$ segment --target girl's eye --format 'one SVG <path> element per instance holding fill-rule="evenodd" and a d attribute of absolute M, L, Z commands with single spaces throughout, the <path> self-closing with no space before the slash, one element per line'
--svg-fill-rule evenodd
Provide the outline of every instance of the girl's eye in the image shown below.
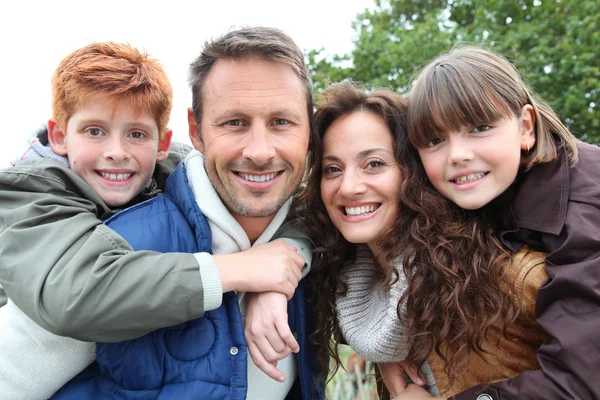
<path fill-rule="evenodd" d="M 90 128 L 85 131 L 85 133 L 88 135 L 94 137 L 96 137 L 104 135 L 104 133 L 101 129 L 97 128 Z"/>
<path fill-rule="evenodd" d="M 445 139 L 441 138 L 435 138 L 430 141 L 426 143 L 425 147 L 427 147 L 429 148 L 437 146 L 439 144 L 443 143 Z"/>
<path fill-rule="evenodd" d="M 382 167 L 386 165 L 383 161 L 379 160 L 372 160 L 367 163 L 367 169 L 374 169 Z"/>
<path fill-rule="evenodd" d="M 130 136 L 135 139 L 142 139 L 146 137 L 147 136 L 143 133 L 138 131 L 135 131 L 131 133 L 130 132 Z"/>
<path fill-rule="evenodd" d="M 482 132 L 488 131 L 492 127 L 489 125 L 480 125 L 476 127 L 475 127 L 472 131 L 477 133 Z"/>

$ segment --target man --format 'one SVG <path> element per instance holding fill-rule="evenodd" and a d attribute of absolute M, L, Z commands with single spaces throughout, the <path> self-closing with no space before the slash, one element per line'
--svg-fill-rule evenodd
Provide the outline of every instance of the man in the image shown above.
<path fill-rule="evenodd" d="M 192 66 L 193 109 L 189 111 L 190 136 L 196 150 L 185 161 L 175 185 L 178 194 L 187 181 L 196 202 L 207 219 L 212 235 L 212 250 L 216 255 L 249 249 L 249 245 L 267 242 L 282 223 L 291 201 L 290 197 L 302 179 L 311 129 L 312 109 L 310 82 L 301 52 L 289 38 L 279 31 L 265 28 L 249 28 L 230 33 L 208 44 L 203 53 Z M 250 378 L 248 392 L 248 398 L 264 398 L 267 390 L 270 398 L 283 398 L 300 393 L 292 385 L 302 386 L 302 396 L 307 399 L 317 397 L 310 388 L 314 375 L 306 366 L 313 363 L 313 355 L 305 353 L 294 363 L 295 355 L 281 362 L 288 378 L 283 386 L 265 376 L 262 384 Z M 105 321 L 106 306 L 98 306 L 98 302 L 116 304 L 115 299 L 96 298 L 95 305 L 87 304 L 82 292 L 75 290 L 77 310 L 86 309 L 85 318 L 89 322 L 79 335 L 94 340 L 103 331 L 119 332 L 117 326 L 107 327 L 92 323 L 96 316 Z M 292 303 L 298 310 L 298 320 L 303 318 L 304 306 L 301 287 L 294 297 L 301 300 Z M 52 284 L 43 289 L 36 287 L 36 295 L 51 297 Z M 132 284 L 131 291 L 138 299 L 147 286 L 142 286 L 140 291 Z M 44 322 L 35 305 L 25 309 Z M 227 318 L 241 322 L 241 315 L 226 311 Z M 236 355 L 244 350 L 231 348 L 227 357 Z M 67 385 L 58 396 L 69 395 L 71 385 Z M 231 389 L 240 394 L 244 391 L 243 384 Z M 163 271 L 167 280 L 164 285 L 172 284 L 168 271 Z M 307 332 L 298 332 L 304 336 L 302 343 L 308 346 Z M 121 304 L 119 309 L 110 311 L 115 315 L 127 308 Z M 217 288 L 212 295 L 220 297 L 222 288 Z M 69 321 L 63 327 L 54 325 L 57 330 L 68 329 Z M 50 270 L 43 276 L 52 283 Z M 110 297 L 110 286 L 106 284 L 104 292 Z M 253 364 L 249 362 L 249 375 L 253 374 Z M 152 310 L 154 314 L 162 312 L 159 307 Z M 188 249 L 176 248 L 168 251 L 184 251 Z M 240 296 L 243 309 L 245 296 Z M 201 272 L 204 262 L 199 258 Z M 218 196 L 210 196 L 211 189 Z M 194 229 L 196 221 L 189 221 Z M 208 373 L 220 374 L 216 369 Z M 231 268 L 244 268 L 232 264 Z M 95 282 L 101 286 L 102 278 Z"/>

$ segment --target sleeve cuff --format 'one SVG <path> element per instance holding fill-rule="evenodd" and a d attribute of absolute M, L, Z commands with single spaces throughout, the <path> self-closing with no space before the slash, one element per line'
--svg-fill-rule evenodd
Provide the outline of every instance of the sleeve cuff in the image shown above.
<path fill-rule="evenodd" d="M 223 296 L 221 280 L 215 263 L 211 254 L 207 253 L 196 253 L 194 255 L 199 265 L 199 271 L 203 285 L 204 299 L 204 312 L 209 311 L 220 307 L 222 300 L 222 294 Z"/>

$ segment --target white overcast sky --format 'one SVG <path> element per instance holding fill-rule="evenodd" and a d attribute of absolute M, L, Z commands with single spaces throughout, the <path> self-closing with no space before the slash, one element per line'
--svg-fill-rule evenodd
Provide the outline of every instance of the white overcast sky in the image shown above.
<path fill-rule="evenodd" d="M 20 153 L 30 132 L 47 121 L 51 114 L 50 79 L 57 64 L 70 52 L 93 41 L 108 41 L 127 42 L 148 52 L 163 63 L 174 88 L 174 105 L 170 123 L 176 140 L 187 142 L 186 129 L 186 108 L 191 105 L 191 94 L 186 82 L 188 65 L 198 55 L 205 40 L 220 35 L 232 27 L 264 25 L 280 28 L 290 35 L 303 50 L 324 47 L 327 54 L 345 53 L 351 50 L 354 33 L 350 25 L 358 13 L 373 6 L 373 0 L 236 0 L 232 1 L 224 0 L 106 0 L 93 2 L 84 0 L 2 0 L 0 4 L 0 112 L 1 118 L 0 167 L 9 166 L 8 161 Z"/>

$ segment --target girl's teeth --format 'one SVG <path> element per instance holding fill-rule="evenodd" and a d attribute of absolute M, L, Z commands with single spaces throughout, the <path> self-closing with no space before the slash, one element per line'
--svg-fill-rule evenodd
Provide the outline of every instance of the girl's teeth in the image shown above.
<path fill-rule="evenodd" d="M 344 207 L 346 214 L 352 216 L 370 213 L 374 211 L 377 207 L 374 205 L 367 205 L 369 206 L 351 207 Z"/>
<path fill-rule="evenodd" d="M 277 174 L 278 173 L 274 173 L 263 175 L 253 175 L 242 173 L 240 173 L 240 177 L 241 176 L 246 180 L 254 182 L 265 182 L 274 179 Z"/>
<path fill-rule="evenodd" d="M 475 180 L 481 179 L 485 174 L 486 173 L 469 173 L 468 175 L 464 175 L 457 178 L 455 180 L 456 183 L 463 183 Z"/>

